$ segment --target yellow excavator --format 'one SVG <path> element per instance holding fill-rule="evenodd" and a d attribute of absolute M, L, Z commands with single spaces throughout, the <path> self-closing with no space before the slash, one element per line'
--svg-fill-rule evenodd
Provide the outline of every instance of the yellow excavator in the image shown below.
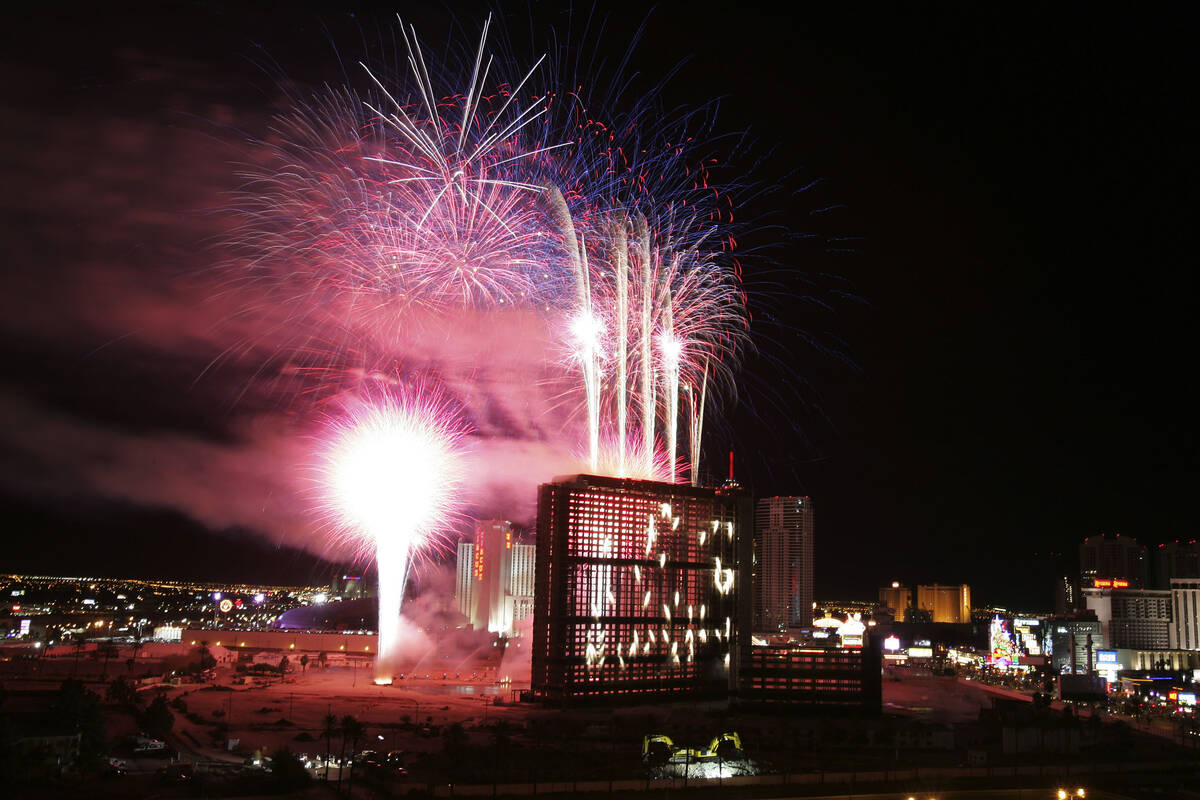
<path fill-rule="evenodd" d="M 725 732 L 713 738 L 708 748 L 704 750 L 676 746 L 671 738 L 660 733 L 644 736 L 642 757 L 644 761 L 658 761 L 662 763 L 680 764 L 724 760 L 737 760 L 745 757 L 739 733 L 733 732 Z"/>

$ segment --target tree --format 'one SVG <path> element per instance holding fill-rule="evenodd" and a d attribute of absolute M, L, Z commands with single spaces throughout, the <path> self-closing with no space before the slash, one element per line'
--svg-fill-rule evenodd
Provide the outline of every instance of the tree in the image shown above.
<path fill-rule="evenodd" d="M 134 688 L 124 676 L 119 676 L 110 682 L 106 690 L 106 699 L 117 704 L 123 704 L 132 700 L 134 696 Z"/>
<path fill-rule="evenodd" d="M 78 664 L 80 655 L 85 645 L 85 641 L 81 638 L 76 639 L 74 644 L 75 648 L 75 655 L 72 672 L 72 677 L 74 678 L 78 670 Z"/>
<path fill-rule="evenodd" d="M 328 782 L 328 766 L 331 749 L 331 741 L 332 737 L 338 730 L 339 722 L 335 714 L 329 713 L 324 717 L 322 725 L 322 735 L 325 739 L 327 747 L 326 746 L 324 781 Z"/>
<path fill-rule="evenodd" d="M 132 649 L 132 657 L 126 661 L 127 667 L 129 672 L 133 672 L 133 667 L 136 665 L 138 656 L 144 644 L 141 634 L 141 629 L 139 625 L 135 633 Z"/>
<path fill-rule="evenodd" d="M 102 674 L 107 678 L 107 665 L 112 657 L 119 656 L 119 650 L 116 645 L 111 642 L 106 642 L 99 645 L 100 654 L 104 657 Z"/>
<path fill-rule="evenodd" d="M 174 715 L 168 707 L 165 693 L 159 692 L 148 707 L 143 717 L 143 723 L 147 731 L 160 738 L 164 738 L 171 731 L 174 721 Z"/>
<path fill-rule="evenodd" d="M 85 690 L 82 683 L 72 679 L 63 682 L 53 705 L 54 715 L 61 728 L 80 734 L 79 749 L 79 768 L 86 773 L 98 766 L 103 755 L 107 749 L 103 716 L 100 707 L 100 699 L 95 693 Z"/>
<path fill-rule="evenodd" d="M 299 660 L 300 664 L 302 668 L 302 673 L 306 672 L 306 669 L 309 662 L 309 658 L 307 654 L 302 654 Z"/>
<path fill-rule="evenodd" d="M 346 746 L 349 738 L 349 729 L 356 721 L 354 717 L 350 715 L 346 715 L 340 720 L 339 729 L 342 735 L 341 748 L 339 758 L 339 767 L 338 790 L 340 794 L 342 775 L 344 766 Z"/>
<path fill-rule="evenodd" d="M 276 781 L 281 789 L 286 792 L 291 792 L 302 789 L 310 782 L 310 775 L 296 754 L 286 747 L 272 754 L 271 769 Z"/>
<path fill-rule="evenodd" d="M 198 671 L 202 672 L 215 666 L 216 662 L 209 649 L 209 644 L 207 640 L 201 640 L 197 648 L 198 654 Z"/>
<path fill-rule="evenodd" d="M 348 794 L 353 796 L 353 784 L 354 764 L 355 756 L 358 751 L 358 746 L 360 741 L 366 733 L 366 728 L 362 723 L 352 716 L 347 715 L 342 721 L 344 739 L 348 736 L 351 741 L 351 750 L 350 773 L 348 788 Z"/>
<path fill-rule="evenodd" d="M 466 743 L 466 734 L 463 726 L 459 721 L 446 726 L 443 732 L 443 748 L 445 752 L 452 760 L 457 758 L 461 753 Z"/>

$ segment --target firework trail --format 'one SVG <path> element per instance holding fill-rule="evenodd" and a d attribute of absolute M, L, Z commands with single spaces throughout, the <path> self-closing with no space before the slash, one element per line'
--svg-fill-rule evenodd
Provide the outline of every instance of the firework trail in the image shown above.
<path fill-rule="evenodd" d="M 365 368 L 350 356 L 420 320 L 502 309 L 537 310 L 571 354 L 564 375 L 576 374 L 588 469 L 622 476 L 698 480 L 705 408 L 733 389 L 732 377 L 747 343 L 747 314 L 737 266 L 731 196 L 710 180 L 709 117 L 691 112 L 663 113 L 651 95 L 622 112 L 589 108 L 589 96 L 579 83 L 562 84 L 563 67 L 539 59 L 530 70 L 514 71 L 488 53 L 489 18 L 473 51 L 457 65 L 430 61 L 412 29 L 401 27 L 405 68 L 394 75 L 363 65 L 369 91 L 329 90 L 276 119 L 272 140 L 261 143 L 259 163 L 248 169 L 238 208 L 244 221 L 238 242 L 250 255 L 243 279 L 272 286 L 293 311 L 297 329 L 336 326 L 346 343 L 331 348 L 327 359 L 334 386 L 339 374 Z M 449 81 L 464 89 L 448 93 L 442 87 Z"/>
<path fill-rule="evenodd" d="M 373 555 L 378 574 L 378 651 L 376 659 L 376 683 L 390 683 L 394 672 L 401 607 L 412 561 L 449 532 L 458 506 L 458 491 L 464 475 L 461 447 L 468 430 L 449 405 L 426 387 L 421 385 L 349 402 L 344 415 L 331 420 L 322 454 L 321 473 L 327 511 L 339 535 L 354 544 L 358 553 Z"/>

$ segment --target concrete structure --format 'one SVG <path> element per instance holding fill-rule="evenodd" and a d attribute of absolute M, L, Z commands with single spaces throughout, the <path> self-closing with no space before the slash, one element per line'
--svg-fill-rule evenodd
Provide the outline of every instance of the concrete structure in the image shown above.
<path fill-rule="evenodd" d="M 766 632 L 779 632 L 791 627 L 804 627 L 812 625 L 814 508 L 811 498 L 803 496 L 761 498 L 757 504 L 754 535 L 755 629 Z"/>
<path fill-rule="evenodd" d="M 1172 579 L 1170 587 L 1170 598 L 1172 617 L 1169 633 L 1170 649 L 1200 650 L 1200 579 Z"/>
<path fill-rule="evenodd" d="M 692 486 L 583 475 L 559 478 L 539 488 L 531 689 L 538 699 L 563 704 L 591 701 L 641 703 L 653 698 L 726 697 L 737 673 L 739 640 L 748 630 L 748 564 L 750 559 L 752 507 L 748 498 Z"/>
<path fill-rule="evenodd" d="M 1165 591 L 1138 589 L 1085 588 L 1082 592 L 1086 608 L 1094 612 L 1102 627 L 1106 647 L 1146 650 L 1170 650 L 1171 604 L 1171 592 Z"/>
<path fill-rule="evenodd" d="M 1119 534 L 1111 536 L 1104 534 L 1088 537 L 1079 547 L 1081 589 L 1096 586 L 1096 581 L 1125 581 L 1128 588 L 1146 588 L 1147 566 L 1146 548 L 1131 537 L 1123 537 Z"/>
<path fill-rule="evenodd" d="M 971 622 L 971 607 L 970 588 L 966 585 L 949 585 L 933 584 L 931 585 L 918 585 L 916 607 L 928 611 L 933 622 L 960 624 Z"/>
<path fill-rule="evenodd" d="M 894 622 L 905 622 L 908 612 L 913 606 L 913 597 L 911 588 L 902 586 L 897 582 L 893 582 L 891 587 L 879 588 L 879 600 L 880 604 L 892 610 L 894 614 Z"/>

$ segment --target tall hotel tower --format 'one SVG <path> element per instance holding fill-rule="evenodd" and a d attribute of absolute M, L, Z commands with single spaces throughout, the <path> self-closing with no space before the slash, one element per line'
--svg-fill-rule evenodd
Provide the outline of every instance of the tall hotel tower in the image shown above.
<path fill-rule="evenodd" d="M 747 497 L 683 485 L 585 475 L 558 478 L 539 489 L 532 667 L 532 690 L 541 700 L 564 704 L 586 701 L 630 704 L 669 696 L 677 699 L 727 696 L 737 677 L 740 639 L 749 634 L 748 571 L 752 505 Z"/>
<path fill-rule="evenodd" d="M 766 497 L 758 501 L 755 518 L 754 548 L 756 585 L 755 612 L 755 629 L 770 633 L 783 631 L 790 627 L 804 627 L 812 624 L 814 512 L 812 500 L 807 496 Z"/>

